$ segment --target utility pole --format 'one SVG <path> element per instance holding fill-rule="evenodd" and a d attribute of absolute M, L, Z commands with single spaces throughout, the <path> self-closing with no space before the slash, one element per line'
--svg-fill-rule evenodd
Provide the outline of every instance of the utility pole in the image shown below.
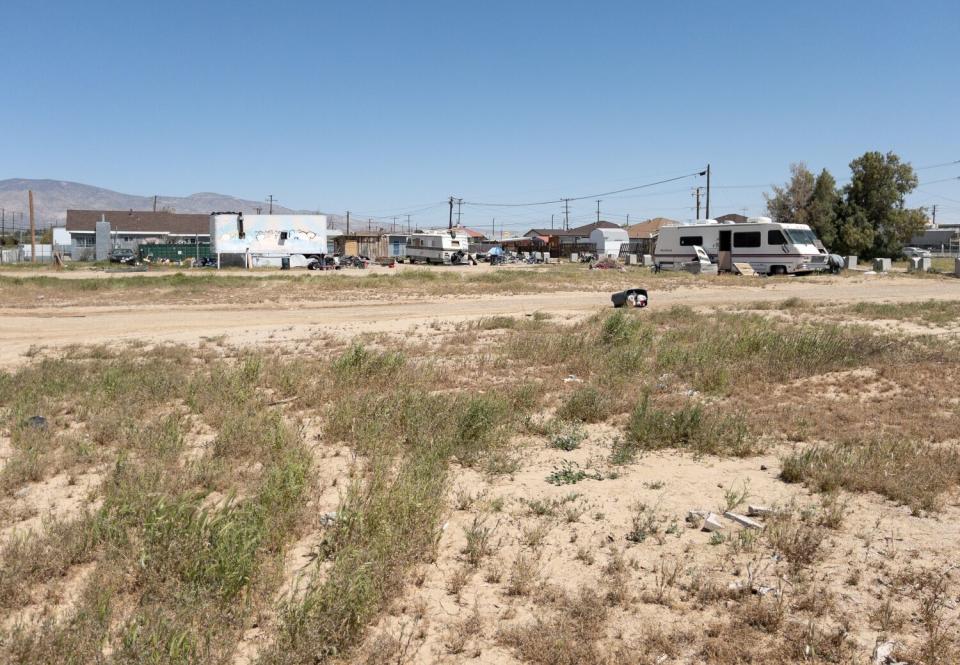
<path fill-rule="evenodd" d="M 32 190 L 28 190 L 29 211 L 30 221 L 31 247 L 31 262 L 36 264 L 36 249 L 35 226 L 34 203 Z"/>
<path fill-rule="evenodd" d="M 551 214 L 551 229 L 555 228 L 554 227 L 554 214 Z"/>
<path fill-rule="evenodd" d="M 397 216 L 394 216 L 393 219 L 392 231 L 395 232 L 396 230 L 396 226 Z"/>
<path fill-rule="evenodd" d="M 698 186 L 695 188 L 696 206 L 696 220 L 700 220 L 701 197 L 700 193 L 702 188 Z"/>
<path fill-rule="evenodd" d="M 155 213 L 157 210 L 157 201 L 158 197 L 156 194 L 153 198 L 153 212 Z"/>
<path fill-rule="evenodd" d="M 269 196 L 268 194 L 269 210 L 269 214 L 273 215 L 273 209 L 274 197 L 271 193 Z"/>
<path fill-rule="evenodd" d="M 460 227 L 461 225 L 461 206 L 463 202 L 463 199 L 457 199 L 457 226 Z"/>
<path fill-rule="evenodd" d="M 411 215 L 409 214 L 406 215 L 407 219 L 407 232 L 410 233 L 411 231 L 411 223 L 410 221 Z"/>
<path fill-rule="evenodd" d="M 601 200 L 597 200 L 597 221 L 599 224 L 600 220 L 600 206 Z"/>
<path fill-rule="evenodd" d="M 711 191 L 710 182 L 711 184 L 711 167 L 709 163 L 708 163 L 706 171 L 706 219 L 710 219 L 710 213 Z"/>
<path fill-rule="evenodd" d="M 569 230 L 569 198 L 563 199 L 565 206 L 565 213 L 564 211 L 565 219 L 565 230 Z"/>
<path fill-rule="evenodd" d="M 495 240 L 496 236 L 495 225 L 495 218 L 492 218 L 491 233 L 491 240 Z"/>
<path fill-rule="evenodd" d="M 346 211 L 346 235 L 349 235 L 350 231 L 350 210 Z"/>
<path fill-rule="evenodd" d="M 453 207 L 454 197 L 450 195 L 449 200 L 448 226 L 448 229 L 452 229 L 453 225 L 452 226 L 452 221 Z"/>
<path fill-rule="evenodd" d="M 937 204 L 933 204 L 932 209 L 932 226 L 936 227 L 936 216 Z"/>
<path fill-rule="evenodd" d="M 627 213 L 626 216 L 626 226 L 629 227 L 629 213 Z"/>

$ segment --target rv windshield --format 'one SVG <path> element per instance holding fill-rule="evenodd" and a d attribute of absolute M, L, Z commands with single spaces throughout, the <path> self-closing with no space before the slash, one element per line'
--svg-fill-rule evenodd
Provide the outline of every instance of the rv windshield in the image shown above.
<path fill-rule="evenodd" d="M 794 244 L 815 244 L 816 238 L 815 234 L 811 230 L 791 229 L 785 231 Z"/>

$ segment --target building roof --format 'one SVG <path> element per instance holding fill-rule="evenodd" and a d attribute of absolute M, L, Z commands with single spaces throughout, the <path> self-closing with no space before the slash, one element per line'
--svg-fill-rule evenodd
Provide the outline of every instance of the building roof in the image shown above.
<path fill-rule="evenodd" d="M 648 239 L 656 235 L 661 227 L 680 224 L 676 221 L 669 218 L 658 217 L 637 223 L 627 227 L 627 231 L 630 238 L 635 239 Z"/>
<path fill-rule="evenodd" d="M 548 237 L 554 236 L 573 237 L 588 237 L 592 231 L 598 228 L 621 228 L 617 224 L 606 221 L 600 221 L 567 230 L 563 229 L 541 228 L 533 228 L 524 235 L 529 236 L 534 235 Z"/>
<path fill-rule="evenodd" d="M 171 212 L 87 210 L 67 210 L 65 229 L 69 232 L 94 232 L 96 223 L 103 218 L 111 224 L 111 232 L 160 232 L 178 235 L 208 235 L 210 231 L 210 216 L 206 214 L 186 214 Z"/>
<path fill-rule="evenodd" d="M 454 227 L 454 229 L 462 232 L 466 234 L 469 238 L 476 239 L 485 239 L 486 237 L 484 233 L 476 230 L 465 227 Z"/>

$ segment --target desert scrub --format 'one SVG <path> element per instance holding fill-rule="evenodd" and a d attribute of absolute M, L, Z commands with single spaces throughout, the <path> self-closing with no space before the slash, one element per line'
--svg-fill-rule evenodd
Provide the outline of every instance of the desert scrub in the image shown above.
<path fill-rule="evenodd" d="M 587 437 L 585 430 L 577 424 L 565 426 L 557 433 L 550 437 L 549 447 L 569 452 L 577 449 L 580 445 Z"/>
<path fill-rule="evenodd" d="M 742 417 L 738 415 L 725 415 L 705 410 L 699 405 L 686 405 L 675 411 L 657 408 L 652 405 L 649 396 L 645 396 L 631 413 L 624 438 L 615 441 L 611 457 L 612 463 L 625 464 L 633 460 L 637 454 L 646 451 L 675 448 L 701 454 L 728 455 L 743 457 L 756 454 L 762 450 L 760 444 L 750 433 Z"/>
<path fill-rule="evenodd" d="M 613 397 L 606 389 L 591 385 L 587 385 L 575 389 L 562 403 L 557 411 L 557 418 L 577 423 L 595 423 L 605 421 L 615 411 L 615 401 Z"/>
<path fill-rule="evenodd" d="M 787 482 L 804 482 L 821 492 L 831 492 L 841 488 L 856 492 L 876 492 L 894 501 L 909 506 L 914 513 L 939 510 L 942 495 L 960 483 L 960 454 L 951 447 L 892 439 L 878 439 L 865 442 L 848 442 L 809 447 L 785 456 L 782 461 L 781 478 Z"/>

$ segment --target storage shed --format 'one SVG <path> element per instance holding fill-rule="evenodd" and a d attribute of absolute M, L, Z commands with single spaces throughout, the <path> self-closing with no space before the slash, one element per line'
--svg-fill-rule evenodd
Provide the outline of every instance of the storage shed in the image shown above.
<path fill-rule="evenodd" d="M 590 234 L 589 238 L 591 243 L 595 244 L 598 257 L 608 256 L 615 259 L 619 257 L 622 246 L 629 244 L 629 236 L 627 231 L 622 228 L 596 228 Z"/>

